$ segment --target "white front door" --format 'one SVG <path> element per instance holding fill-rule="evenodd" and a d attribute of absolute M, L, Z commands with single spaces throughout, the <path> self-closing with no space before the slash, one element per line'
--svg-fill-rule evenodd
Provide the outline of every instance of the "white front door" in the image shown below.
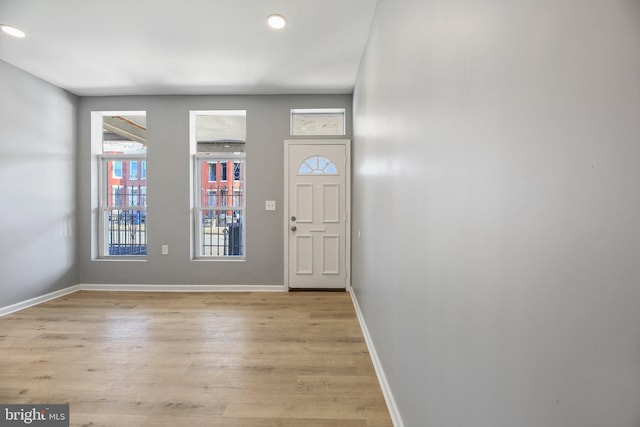
<path fill-rule="evenodd" d="M 346 140 L 314 141 L 297 141 L 285 141 L 286 184 L 285 189 L 285 258 L 286 262 L 285 283 L 290 288 L 346 289 L 349 278 L 349 267 L 348 212 L 350 192 L 350 167 L 349 162 L 350 142 Z"/>

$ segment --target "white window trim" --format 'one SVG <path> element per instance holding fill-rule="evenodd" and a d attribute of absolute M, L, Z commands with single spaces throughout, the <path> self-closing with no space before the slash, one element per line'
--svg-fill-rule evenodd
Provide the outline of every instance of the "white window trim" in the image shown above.
<path fill-rule="evenodd" d="M 247 116 L 247 109 L 236 109 L 234 110 L 189 110 L 189 137 L 192 173 L 190 174 L 191 186 L 193 194 L 190 201 L 190 206 L 192 217 L 191 230 L 191 258 L 193 261 L 240 262 L 246 261 L 247 252 L 246 243 L 247 230 L 246 217 L 243 226 L 242 246 L 244 247 L 243 256 L 227 256 L 205 257 L 200 257 L 200 239 L 201 227 L 199 215 L 201 211 L 196 208 L 196 204 L 201 205 L 202 201 L 200 200 L 201 174 L 199 162 L 196 158 L 201 156 L 206 158 L 233 159 L 234 153 L 197 153 L 197 127 L 196 120 L 198 116 Z M 236 157 L 243 160 L 245 164 L 244 187 L 244 212 L 246 215 L 247 193 L 247 185 L 246 166 L 247 162 L 245 152 L 241 155 Z"/>
<path fill-rule="evenodd" d="M 90 257 L 92 261 L 113 260 L 119 259 L 114 257 L 104 258 L 100 258 L 100 249 L 102 245 L 104 237 L 100 224 L 99 198 L 101 193 L 100 189 L 103 183 L 105 177 L 101 174 L 99 156 L 103 154 L 103 117 L 108 116 L 129 115 L 134 116 L 147 115 L 147 110 L 107 110 L 103 111 L 91 111 L 90 116 L 90 127 L 91 155 L 90 168 L 91 172 L 90 219 L 91 236 Z M 145 257 L 128 258 L 119 258 L 120 260 L 128 261 L 141 262 L 147 261 Z"/>

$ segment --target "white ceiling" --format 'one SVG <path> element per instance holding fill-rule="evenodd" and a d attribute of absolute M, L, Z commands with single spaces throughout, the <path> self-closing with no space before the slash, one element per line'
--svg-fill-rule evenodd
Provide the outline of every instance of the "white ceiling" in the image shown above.
<path fill-rule="evenodd" d="M 0 59 L 78 95 L 209 94 L 351 93 L 377 0 L 102 0 L 0 0 L 0 23 L 18 27 L 27 33 L 26 39 L 14 39 L 0 33 Z M 266 26 L 266 17 L 272 13 L 282 14 L 289 20 L 285 30 L 273 31 Z"/>

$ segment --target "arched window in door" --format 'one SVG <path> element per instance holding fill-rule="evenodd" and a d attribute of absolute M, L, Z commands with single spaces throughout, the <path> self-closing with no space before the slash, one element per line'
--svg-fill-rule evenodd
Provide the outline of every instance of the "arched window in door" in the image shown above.
<path fill-rule="evenodd" d="M 324 156 L 314 155 L 313 156 L 307 157 L 300 165 L 298 169 L 298 175 L 338 175 L 337 169 L 334 163 Z"/>

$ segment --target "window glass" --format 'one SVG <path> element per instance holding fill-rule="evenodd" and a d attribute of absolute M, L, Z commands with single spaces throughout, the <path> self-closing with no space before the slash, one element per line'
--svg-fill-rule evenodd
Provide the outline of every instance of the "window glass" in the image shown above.
<path fill-rule="evenodd" d="M 208 181 L 210 182 L 214 182 L 216 181 L 217 173 L 217 162 L 212 162 L 208 163 Z"/>
<path fill-rule="evenodd" d="M 292 109 L 290 121 L 291 135 L 320 135 L 324 136 L 341 135 L 345 135 L 345 109 Z"/>
<path fill-rule="evenodd" d="M 246 131 L 246 111 L 205 111 L 203 112 L 192 112 L 195 116 L 195 131 L 194 129 L 197 146 L 196 153 L 244 153 L 245 149 Z"/>
<path fill-rule="evenodd" d="M 112 174 L 113 178 L 122 178 L 122 162 L 120 161 L 114 161 L 111 166 Z"/>
<path fill-rule="evenodd" d="M 337 169 L 334 163 L 327 158 L 323 156 L 319 156 L 315 155 L 307 158 L 301 163 L 298 169 L 298 175 L 337 175 L 338 173 Z"/>
<path fill-rule="evenodd" d="M 227 162 L 222 162 L 220 163 L 221 171 L 221 181 L 227 181 Z"/>
<path fill-rule="evenodd" d="M 133 114 L 122 113 L 113 115 L 102 115 L 103 135 L 102 154 L 120 154 L 124 155 L 131 154 L 145 154 L 147 145 L 146 142 L 146 114 L 135 113 Z"/>
<path fill-rule="evenodd" d="M 236 161 L 236 162 L 233 163 L 233 171 L 234 181 L 239 181 L 241 178 L 241 162 Z"/>

